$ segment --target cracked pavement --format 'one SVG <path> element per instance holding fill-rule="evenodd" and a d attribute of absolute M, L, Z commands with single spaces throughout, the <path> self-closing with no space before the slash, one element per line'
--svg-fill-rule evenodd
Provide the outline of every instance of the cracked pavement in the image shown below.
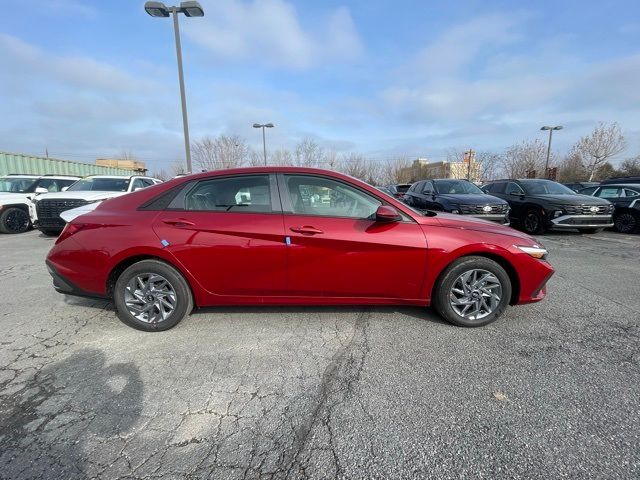
<path fill-rule="evenodd" d="M 0 236 L 0 333 L 0 479 L 105 478 L 319 479 L 324 478 L 557 478 L 561 477 L 640 478 L 640 281 L 640 237 L 605 232 L 592 236 L 566 233 L 539 237 L 551 252 L 550 260 L 558 272 L 550 282 L 548 298 L 540 304 L 510 308 L 502 319 L 481 329 L 461 329 L 442 322 L 429 308 L 277 307 L 214 308 L 197 311 L 171 331 L 147 335 L 119 323 L 109 302 L 59 296 L 54 290 L 43 260 L 54 239 L 34 233 Z"/>

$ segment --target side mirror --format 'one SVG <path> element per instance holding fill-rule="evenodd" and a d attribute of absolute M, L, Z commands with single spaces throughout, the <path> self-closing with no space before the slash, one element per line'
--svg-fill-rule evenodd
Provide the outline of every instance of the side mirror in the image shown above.
<path fill-rule="evenodd" d="M 376 213 L 376 221 L 379 222 L 387 223 L 401 221 L 402 217 L 398 211 L 394 207 L 387 205 L 382 205 L 377 208 Z"/>
<path fill-rule="evenodd" d="M 515 196 L 517 196 L 520 197 L 525 195 L 521 192 L 510 192 L 510 195 Z"/>
<path fill-rule="evenodd" d="M 36 194 L 43 193 L 48 193 L 48 189 L 44 187 L 36 187 L 35 192 Z"/>
<path fill-rule="evenodd" d="M 61 191 L 67 191 L 69 187 L 70 186 L 64 186 L 66 187 L 62 187 Z"/>
<path fill-rule="evenodd" d="M 137 191 L 144 189 L 146 187 L 137 187 L 133 189 L 134 192 Z"/>

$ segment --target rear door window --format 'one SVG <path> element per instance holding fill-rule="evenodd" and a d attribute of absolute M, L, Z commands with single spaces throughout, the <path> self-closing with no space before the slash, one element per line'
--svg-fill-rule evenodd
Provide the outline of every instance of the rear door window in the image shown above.
<path fill-rule="evenodd" d="M 250 175 L 207 180 L 201 181 L 185 195 L 184 206 L 185 210 L 200 211 L 207 211 L 241 213 L 269 213 L 273 212 L 271 184 L 269 175 Z"/>

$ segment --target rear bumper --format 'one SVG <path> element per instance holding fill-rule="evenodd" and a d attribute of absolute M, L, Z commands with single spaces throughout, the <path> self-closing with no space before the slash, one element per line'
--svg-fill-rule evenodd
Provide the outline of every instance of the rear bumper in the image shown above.
<path fill-rule="evenodd" d="M 608 228 L 614 225 L 611 215 L 564 215 L 551 220 L 551 228 L 558 229 L 594 228 Z"/>
<path fill-rule="evenodd" d="M 103 299 L 107 299 L 108 297 L 94 293 L 84 291 L 75 285 L 69 280 L 61 275 L 56 269 L 51 262 L 47 260 L 46 262 L 47 268 L 53 280 L 53 287 L 58 293 L 82 297 Z"/>

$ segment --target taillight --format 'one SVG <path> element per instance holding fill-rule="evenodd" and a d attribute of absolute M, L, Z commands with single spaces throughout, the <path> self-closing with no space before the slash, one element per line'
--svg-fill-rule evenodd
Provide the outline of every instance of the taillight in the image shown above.
<path fill-rule="evenodd" d="M 57 239 L 55 243 L 57 244 L 77 233 L 83 230 L 94 228 L 98 228 L 98 225 L 89 224 L 85 223 L 67 223 L 63 230 Z"/>

